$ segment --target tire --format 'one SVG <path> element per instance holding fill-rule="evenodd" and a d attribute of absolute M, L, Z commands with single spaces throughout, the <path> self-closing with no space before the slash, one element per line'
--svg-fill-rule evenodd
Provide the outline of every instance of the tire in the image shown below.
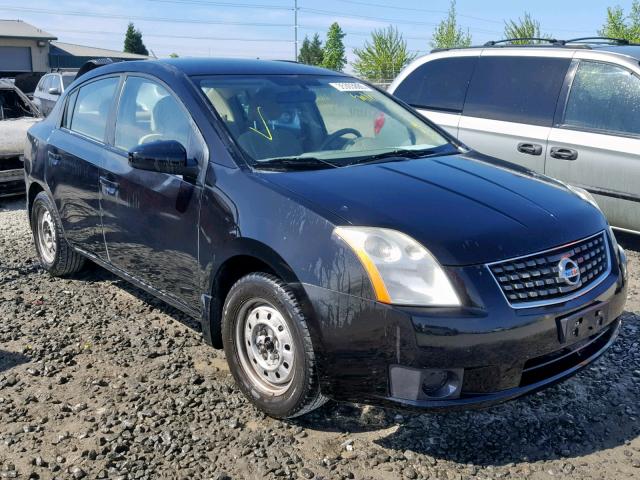
<path fill-rule="evenodd" d="M 57 211 L 54 204 L 45 192 L 39 192 L 33 202 L 30 221 L 35 244 L 39 260 L 44 269 L 54 276 L 66 276 L 80 271 L 84 265 L 86 259 L 77 252 L 67 243 Z"/>
<path fill-rule="evenodd" d="M 266 414 L 275 418 L 290 418 L 303 415 L 323 405 L 328 399 L 321 394 L 317 377 L 315 358 L 307 323 L 298 301 L 289 286 L 271 274 L 255 273 L 241 278 L 231 289 L 225 301 L 222 319 L 222 332 L 225 354 L 235 380 L 247 398 Z"/>

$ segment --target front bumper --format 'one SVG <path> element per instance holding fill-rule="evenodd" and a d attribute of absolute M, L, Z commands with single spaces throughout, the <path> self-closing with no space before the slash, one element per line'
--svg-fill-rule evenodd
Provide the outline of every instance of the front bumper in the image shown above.
<path fill-rule="evenodd" d="M 304 284 L 313 312 L 312 329 L 323 393 L 337 400 L 397 407 L 440 409 L 484 407 L 533 392 L 568 377 L 600 356 L 616 338 L 626 298 L 626 258 L 612 252 L 612 271 L 602 282 L 585 294 L 564 303 L 525 309 L 513 309 L 506 303 L 497 285 L 484 266 L 461 267 L 451 272 L 472 287 L 467 293 L 473 304 L 482 306 L 452 309 L 394 307 Z M 420 387 L 426 375 L 439 370 L 452 372 L 459 382 L 458 392 L 452 397 L 434 398 L 424 394 Z M 562 338 L 559 326 L 562 318 L 600 306 L 607 309 L 604 318 L 588 330 Z"/>

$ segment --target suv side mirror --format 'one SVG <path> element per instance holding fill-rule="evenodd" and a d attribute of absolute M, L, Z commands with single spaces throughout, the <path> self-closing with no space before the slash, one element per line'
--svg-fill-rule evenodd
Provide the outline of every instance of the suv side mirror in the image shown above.
<path fill-rule="evenodd" d="M 59 95 L 61 94 L 60 89 L 56 87 L 53 87 L 48 89 L 48 93 L 52 95 Z"/>
<path fill-rule="evenodd" d="M 197 165 L 189 165 L 186 150 L 180 142 L 173 140 L 167 140 L 141 144 L 131 149 L 128 153 L 128 160 L 130 166 L 137 169 L 177 175 L 182 175 L 194 178 L 197 177 L 198 171 Z"/>

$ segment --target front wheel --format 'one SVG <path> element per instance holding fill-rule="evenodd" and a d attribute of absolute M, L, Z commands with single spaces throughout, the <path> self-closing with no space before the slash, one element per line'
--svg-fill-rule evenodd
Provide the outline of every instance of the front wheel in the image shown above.
<path fill-rule="evenodd" d="M 294 294 L 286 284 L 274 276 L 262 273 L 255 273 L 243 277 L 230 290 L 223 309 L 222 330 L 225 353 L 233 375 L 245 395 L 259 408 L 269 415 L 278 418 L 290 418 L 305 414 L 325 403 L 327 399 L 320 392 L 316 373 L 314 353 L 305 317 Z"/>
<path fill-rule="evenodd" d="M 46 271 L 55 276 L 65 276 L 81 270 L 85 262 L 85 258 L 72 249 L 65 239 L 61 223 L 53 203 L 45 192 L 40 192 L 35 198 L 33 203 L 30 221 L 37 253 L 41 264 Z"/>

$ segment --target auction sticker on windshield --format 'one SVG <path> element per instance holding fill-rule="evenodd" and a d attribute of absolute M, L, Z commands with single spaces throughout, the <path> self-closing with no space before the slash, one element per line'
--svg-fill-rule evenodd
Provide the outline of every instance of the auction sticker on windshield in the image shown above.
<path fill-rule="evenodd" d="M 372 89 L 366 85 L 361 83 L 355 82 L 336 82 L 334 83 L 330 83 L 328 84 L 339 91 L 348 92 L 372 91 Z"/>

